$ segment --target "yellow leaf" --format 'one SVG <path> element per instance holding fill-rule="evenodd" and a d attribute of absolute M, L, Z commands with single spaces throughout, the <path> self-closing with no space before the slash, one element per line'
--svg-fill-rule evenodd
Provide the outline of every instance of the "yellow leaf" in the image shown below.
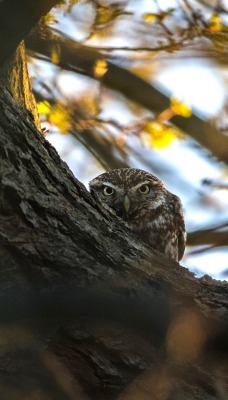
<path fill-rule="evenodd" d="M 45 16 L 43 16 L 42 20 L 41 20 L 44 25 L 48 25 L 49 26 L 53 25 L 58 22 L 56 18 L 52 13 L 50 13 L 46 14 Z"/>
<path fill-rule="evenodd" d="M 192 115 L 192 113 L 190 105 L 183 103 L 176 98 L 175 97 L 171 97 L 170 102 L 171 100 L 171 109 L 174 113 L 183 117 L 188 118 Z"/>
<path fill-rule="evenodd" d="M 51 107 L 48 101 L 42 101 L 38 103 L 37 102 L 38 113 L 41 114 L 45 115 L 49 115 Z"/>
<path fill-rule="evenodd" d="M 106 60 L 102 59 L 100 59 L 96 61 L 94 67 L 94 75 L 96 78 L 100 78 L 104 76 L 103 75 L 107 72 L 108 68 L 108 64 L 107 64 Z"/>
<path fill-rule="evenodd" d="M 119 3 L 121 2 L 116 2 L 106 7 L 106 6 L 99 5 L 96 9 L 96 14 L 94 26 L 95 29 L 99 28 L 113 21 L 121 15 L 132 15 L 132 12 L 126 11 L 121 7 L 123 6 Z"/>
<path fill-rule="evenodd" d="M 49 117 L 49 122 L 57 126 L 63 134 L 67 133 L 70 129 L 72 125 L 71 116 L 67 108 L 60 104 L 56 104 L 56 105 L 52 107 Z"/>
<path fill-rule="evenodd" d="M 174 9 L 172 8 L 170 8 L 165 11 L 161 11 L 158 13 L 147 13 L 143 14 L 143 17 L 145 21 L 149 23 L 155 20 L 162 21 L 166 18 L 173 13 Z"/>
<path fill-rule="evenodd" d="M 147 13 L 143 15 L 144 20 L 148 23 L 149 23 L 157 19 L 157 15 L 153 13 Z"/>
<path fill-rule="evenodd" d="M 222 31 L 223 27 L 222 21 L 220 16 L 216 14 L 212 14 L 208 24 L 209 29 L 214 32 Z"/>
<path fill-rule="evenodd" d="M 150 121 L 145 125 L 144 129 L 145 135 L 143 135 L 142 139 L 144 143 L 150 147 L 152 147 L 158 149 L 162 149 L 168 147 L 177 137 L 177 133 L 174 128 L 165 126 L 161 124 L 156 121 Z"/>
<path fill-rule="evenodd" d="M 104 24 L 111 21 L 115 16 L 115 9 L 111 7 L 99 6 L 98 8 L 97 6 L 96 24 Z"/>

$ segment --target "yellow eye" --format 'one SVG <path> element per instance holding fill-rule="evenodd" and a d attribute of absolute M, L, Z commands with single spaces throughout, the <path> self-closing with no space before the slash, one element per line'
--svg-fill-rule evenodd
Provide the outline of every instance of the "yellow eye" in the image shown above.
<path fill-rule="evenodd" d="M 141 194 L 146 195 L 150 192 L 150 188 L 149 185 L 143 184 L 145 185 L 143 185 L 138 189 Z"/>
<path fill-rule="evenodd" d="M 113 188 L 109 186 L 105 186 L 103 189 L 103 194 L 106 196 L 112 196 L 110 195 L 114 194 L 114 189 Z"/>

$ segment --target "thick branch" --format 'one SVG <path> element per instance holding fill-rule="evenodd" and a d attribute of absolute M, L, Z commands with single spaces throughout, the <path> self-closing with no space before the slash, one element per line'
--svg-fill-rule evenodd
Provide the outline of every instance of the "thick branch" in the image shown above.
<path fill-rule="evenodd" d="M 13 54 L 19 44 L 44 14 L 45 14 L 54 6 L 60 1 L 56 0 L 19 0 L 7 0 L 0 2 L 0 47 L 1 51 L 0 56 L 0 66 Z"/>
<path fill-rule="evenodd" d="M 227 246 L 228 244 L 228 237 L 227 230 L 228 224 L 224 224 L 216 227 L 190 232 L 188 235 L 188 245 L 195 246 L 204 245 L 208 245 L 210 244 L 217 247 L 218 246 Z"/>
<path fill-rule="evenodd" d="M 118 281 L 117 289 L 126 291 L 134 289 L 150 297 L 144 287 L 158 280 L 172 288 L 174 293 L 178 293 L 185 298 L 197 298 L 197 303 L 202 305 L 202 310 L 206 313 L 208 297 L 213 303 L 213 298 L 217 291 L 217 283 L 211 284 L 210 288 L 202 282 L 193 278 L 193 275 L 173 262 L 162 258 L 151 251 L 142 243 L 138 242 L 126 228 L 113 218 L 98 213 L 97 206 L 86 190 L 73 176 L 66 167 L 50 144 L 38 132 L 34 135 L 34 128 L 32 124 L 20 110 L 7 93 L 1 92 L 0 103 L 4 112 L 1 119 L 1 168 L 2 174 L 1 191 L 1 239 L 5 249 L 15 255 L 15 259 L 22 260 L 23 268 L 29 273 L 29 268 L 41 268 L 43 272 L 39 276 L 37 283 L 44 284 L 72 279 L 83 285 L 86 273 L 87 282 L 93 283 L 98 280 L 105 282 L 106 288 L 110 287 L 113 291 Z M 214 305 L 214 318 L 227 318 L 227 312 L 216 297 Z M 126 283 L 126 274 L 132 278 Z M 11 126 L 11 136 L 7 135 Z M 183 285 L 178 285 L 181 279 Z M 50 273 L 53 268 L 54 276 Z M 19 154 L 18 148 L 22 149 Z"/>
<path fill-rule="evenodd" d="M 0 238 L 1 294 L 6 293 L 0 302 L 6 306 L 0 309 L 2 322 L 21 319 L 34 317 L 36 334 L 40 330 L 39 319 L 48 319 L 51 332 L 57 328 L 50 322 L 57 319 L 65 326 L 57 343 L 52 341 L 52 347 L 68 367 L 78 370 L 84 357 L 88 358 L 90 372 L 81 376 L 81 383 L 91 391 L 98 390 L 97 398 L 101 398 L 103 379 L 107 382 L 106 391 L 111 390 L 114 374 L 117 380 L 114 393 L 118 392 L 140 369 L 140 365 L 149 366 L 154 360 L 154 352 L 166 335 L 170 320 L 183 313 L 189 321 L 188 329 L 193 329 L 192 317 L 203 329 L 204 344 L 212 337 L 216 340 L 212 348 L 216 348 L 218 341 L 227 335 L 228 306 L 227 285 L 210 279 L 197 279 L 188 271 L 173 261 L 166 259 L 139 241 L 120 221 L 100 210 L 84 187 L 76 180 L 51 146 L 34 127 L 32 122 L 13 100 L 6 90 L 0 92 L 0 106 L 3 111 L 0 123 L 1 185 L 0 206 Z M 111 333 L 106 330 L 111 324 L 121 338 L 121 342 L 116 343 Z M 103 373 L 95 385 L 92 377 L 99 369 Z M 140 358 L 137 358 L 138 346 L 146 337 L 147 343 L 140 350 Z M 74 328 L 65 320 L 74 317 Z M 66 352 L 72 352 L 73 347 L 76 358 L 67 356 Z M 115 353 L 116 362 L 107 366 Z M 101 321 L 98 328 L 91 320 Z M 125 352 L 131 353 L 130 360 L 124 356 Z M 91 359 L 91 345 L 96 358 Z M 123 340 L 127 342 L 122 349 L 120 344 Z M 186 376 L 198 376 L 196 371 Z M 83 351 L 81 343 L 87 343 Z M 219 331 L 223 336 L 217 338 Z"/>

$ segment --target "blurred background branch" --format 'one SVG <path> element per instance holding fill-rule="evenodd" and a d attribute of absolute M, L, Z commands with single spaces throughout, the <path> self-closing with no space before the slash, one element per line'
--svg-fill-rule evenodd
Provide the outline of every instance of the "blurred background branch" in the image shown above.
<path fill-rule="evenodd" d="M 72 71 L 81 72 L 95 79 L 99 79 L 100 82 L 110 88 L 118 91 L 131 100 L 151 111 L 156 115 L 170 107 L 170 98 L 157 89 L 156 87 L 137 76 L 132 72 L 110 62 L 106 58 L 101 52 L 95 50 L 91 47 L 82 45 L 73 40 L 64 36 L 58 36 L 49 30 L 41 31 L 36 29 L 26 38 L 26 46 L 35 53 L 42 54 L 47 60 L 51 61 L 53 53 L 57 48 L 59 53 L 59 58 L 56 64 L 61 68 Z M 170 119 L 171 122 L 187 134 L 191 136 L 203 146 L 209 149 L 213 155 L 217 157 L 220 161 L 228 162 L 228 137 L 211 123 L 206 121 L 193 113 L 188 118 L 178 115 L 173 115 Z M 102 77 L 96 77 L 94 71 L 97 61 L 106 59 L 107 65 L 107 70 Z"/>

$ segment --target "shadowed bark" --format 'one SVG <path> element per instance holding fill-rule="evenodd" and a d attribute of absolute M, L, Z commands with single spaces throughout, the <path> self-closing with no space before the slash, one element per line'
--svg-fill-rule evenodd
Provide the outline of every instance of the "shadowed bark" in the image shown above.
<path fill-rule="evenodd" d="M 188 271 L 173 261 L 166 259 L 139 241 L 121 222 L 98 207 L 83 186 L 71 173 L 52 147 L 35 128 L 31 118 L 14 101 L 7 90 L 1 90 L 0 106 L 3 111 L 0 126 L 1 176 L 1 219 L 0 224 L 1 252 L 1 290 L 2 296 L 1 318 L 3 323 L 19 324 L 32 335 L 32 349 L 38 347 L 38 354 L 51 350 L 67 366 L 75 378 L 93 398 L 113 398 L 141 371 L 153 365 L 149 381 L 154 380 L 154 375 L 160 374 L 164 360 L 169 390 L 176 393 L 179 379 L 191 386 L 199 374 L 197 362 L 203 363 L 214 351 L 217 355 L 219 340 L 224 355 L 227 348 L 223 341 L 227 332 L 227 285 L 210 279 L 197 279 Z M 10 372 L 14 367 L 14 379 L 19 380 L 21 357 L 27 360 L 23 372 L 39 382 L 45 391 L 49 390 L 42 379 L 44 364 L 38 376 L 31 368 L 33 357 L 26 347 L 31 345 L 24 340 L 23 345 L 27 351 L 10 352 L 3 351 L 3 361 L 7 357 L 10 366 L 8 372 L 11 385 Z M 210 377 L 206 390 L 213 386 L 215 356 L 212 370 L 206 364 L 204 373 Z M 189 333 L 194 338 L 193 344 L 189 343 Z M 166 342 L 166 350 L 160 346 Z M 37 336 L 42 338 L 36 344 Z M 150 387 L 150 394 L 156 388 Z M 141 398 L 146 398 L 142 391 Z M 225 379 L 223 373 L 220 381 Z"/>
<path fill-rule="evenodd" d="M 0 1 L 0 46 L 1 50 L 0 59 L 0 65 L 1 67 L 4 63 L 12 54 L 16 49 L 18 45 L 40 19 L 44 15 L 49 12 L 51 8 L 61 1 L 57 0 L 36 0 L 32 1 L 28 0 L 10 0 L 6 1 Z"/>

